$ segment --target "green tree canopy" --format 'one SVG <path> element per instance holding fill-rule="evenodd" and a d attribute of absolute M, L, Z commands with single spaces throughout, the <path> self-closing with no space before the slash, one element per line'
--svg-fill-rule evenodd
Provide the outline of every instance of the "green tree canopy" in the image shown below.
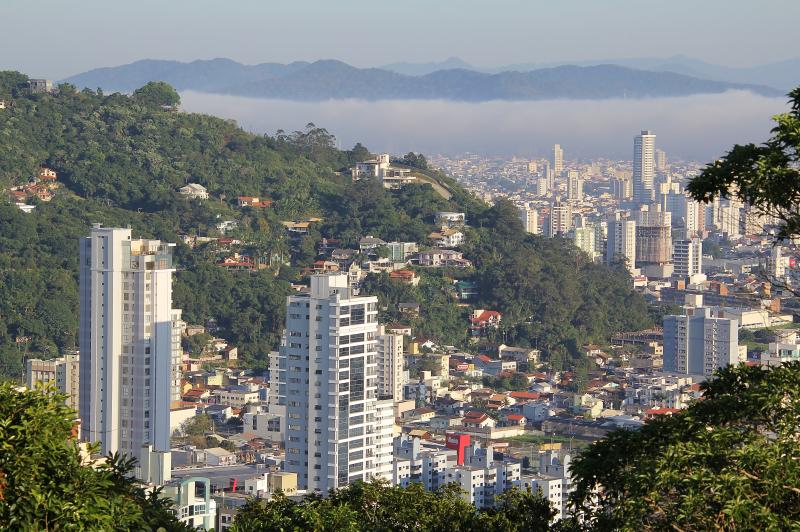
<path fill-rule="evenodd" d="M 619 430 L 586 449 L 573 462 L 572 469 L 576 490 L 573 501 L 584 524 L 600 530 L 796 530 L 800 519 L 800 442 L 797 437 L 800 424 L 800 362 L 772 369 L 741 365 L 720 370 L 714 379 L 703 384 L 703 399 L 671 417 L 658 417 L 637 431 Z"/>
<path fill-rule="evenodd" d="M 800 234 L 800 147 L 800 87 L 789 92 L 791 111 L 774 116 L 776 124 L 772 131 L 772 137 L 762 145 L 748 144 L 735 146 L 721 159 L 710 164 L 688 184 L 687 189 L 696 200 L 708 202 L 719 196 L 739 198 L 761 213 L 776 216 L 784 222 L 779 237 L 785 237 Z"/>
<path fill-rule="evenodd" d="M 310 496 L 297 503 L 278 493 L 270 500 L 250 499 L 235 517 L 233 531 L 238 532 L 302 530 L 391 532 L 420 530 L 429 531 L 472 531 L 485 530 L 538 532 L 548 530 L 548 526 L 555 513 L 544 497 L 514 489 L 506 492 L 499 499 L 497 509 L 480 511 L 463 499 L 456 485 L 448 485 L 435 492 L 426 492 L 421 484 L 413 484 L 406 488 L 389 486 L 379 480 L 368 483 L 357 482 L 345 488 L 333 491 L 326 497 Z"/>
<path fill-rule="evenodd" d="M 175 89 L 170 85 L 161 81 L 153 81 L 134 91 L 133 96 L 134 100 L 149 106 L 174 107 L 180 105 L 180 97 Z"/>
<path fill-rule="evenodd" d="M 98 465 L 92 466 L 83 463 L 78 443 L 71 436 L 74 413 L 64 404 L 64 395 L 16 389 L 7 382 L 0 385 L 0 530 L 41 530 L 64 531 L 103 530 L 136 530 L 151 531 L 160 529 L 180 531 L 192 530 L 179 522 L 170 511 L 171 501 L 160 498 L 158 491 L 148 494 L 131 479 L 133 463 L 117 455 Z"/>

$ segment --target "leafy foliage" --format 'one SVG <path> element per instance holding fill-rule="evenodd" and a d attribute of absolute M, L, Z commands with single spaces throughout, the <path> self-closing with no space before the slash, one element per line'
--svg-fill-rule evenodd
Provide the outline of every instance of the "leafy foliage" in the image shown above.
<path fill-rule="evenodd" d="M 64 405 L 65 396 L 37 391 L 19 391 L 7 383 L 0 383 L 0 524 L 1 528 L 11 530 L 51 530 L 55 531 L 82 530 L 134 530 L 153 531 L 159 528 L 178 531 L 192 530 L 179 522 L 171 512 L 171 502 L 159 496 L 159 491 L 148 493 L 131 480 L 133 462 L 118 455 L 108 457 L 105 463 L 93 466 L 84 463 L 77 443 L 71 437 L 73 412 Z"/>
<path fill-rule="evenodd" d="M 518 490 L 510 490 L 501 496 L 497 510 L 480 511 L 464 500 L 456 485 L 449 485 L 435 492 L 426 492 L 421 484 L 413 484 L 406 488 L 392 487 L 378 481 L 367 483 L 359 482 L 332 492 L 325 498 L 317 496 L 306 497 L 298 504 L 279 493 L 268 501 L 252 499 L 237 513 L 232 531 L 241 532 L 296 530 L 341 531 L 409 531 L 413 530 L 444 531 L 458 530 L 545 531 L 551 518 L 555 515 L 547 500 L 539 494 L 524 493 Z"/>
<path fill-rule="evenodd" d="M 618 431 L 593 444 L 573 461 L 572 472 L 577 482 L 573 502 L 586 523 L 599 530 L 712 530 L 795 530 L 800 519 L 800 445 L 797 438 L 797 428 L 800 424 L 800 364 L 792 363 L 771 370 L 743 365 L 720 370 L 715 379 L 703 384 L 704 399 L 671 417 L 661 417 L 648 423 L 639 431 Z"/>
<path fill-rule="evenodd" d="M 578 348 L 585 343 L 604 341 L 615 332 L 623 330 L 636 330 L 652 325 L 644 299 L 631 289 L 630 277 L 624 267 L 609 268 L 592 262 L 576 248 L 559 239 L 548 239 L 525 233 L 514 206 L 506 201 L 500 201 L 474 222 L 478 229 L 470 233 L 465 251 L 476 267 L 481 303 L 484 307 L 502 311 L 506 343 L 535 346 L 550 354 L 563 346 L 574 358 L 579 354 Z"/>
<path fill-rule="evenodd" d="M 800 138 L 800 88 L 789 93 L 791 111 L 774 116 L 776 124 L 772 131 L 773 136 L 762 145 L 748 144 L 735 146 L 721 159 L 710 164 L 688 184 L 687 189 L 696 200 L 708 202 L 718 196 L 729 197 L 738 197 L 760 212 L 776 216 L 784 222 L 779 236 L 784 237 L 800 234 L 800 213 L 797 208 L 800 203 Z"/>
<path fill-rule="evenodd" d="M 145 105 L 163 107 L 176 107 L 180 102 L 180 98 L 176 90 L 165 82 L 160 81 L 156 82 L 150 82 L 133 92 L 133 99 L 136 101 Z"/>

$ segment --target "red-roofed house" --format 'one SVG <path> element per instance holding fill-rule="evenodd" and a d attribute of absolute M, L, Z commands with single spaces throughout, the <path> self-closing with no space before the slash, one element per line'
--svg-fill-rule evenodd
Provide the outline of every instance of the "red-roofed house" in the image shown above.
<path fill-rule="evenodd" d="M 470 329 L 473 336 L 480 336 L 484 335 L 488 328 L 497 328 L 502 318 L 502 314 L 496 310 L 475 309 L 470 320 Z"/>
<path fill-rule="evenodd" d="M 645 410 L 644 415 L 646 420 L 652 419 L 658 416 L 671 416 L 676 413 L 680 411 L 680 409 L 672 408 L 663 407 L 659 408 L 652 408 Z"/>
<path fill-rule="evenodd" d="M 270 206 L 273 202 L 270 200 L 262 200 L 258 197 L 242 196 L 237 197 L 237 203 L 239 207 L 265 208 Z"/>
<path fill-rule="evenodd" d="M 485 413 L 474 411 L 467 412 L 462 420 L 462 426 L 469 428 L 490 428 L 495 426 L 496 422 Z"/>
<path fill-rule="evenodd" d="M 511 426 L 516 426 L 525 427 L 527 420 L 523 415 L 517 414 L 507 414 L 504 418 L 506 425 Z"/>
<path fill-rule="evenodd" d="M 400 270 L 393 271 L 388 275 L 392 281 L 395 281 L 412 286 L 417 286 L 420 280 L 420 279 L 413 270 L 402 269 Z"/>
<path fill-rule="evenodd" d="M 507 394 L 517 402 L 521 402 L 533 400 L 537 400 L 540 398 L 540 394 L 536 392 L 520 391 L 514 391 Z"/>

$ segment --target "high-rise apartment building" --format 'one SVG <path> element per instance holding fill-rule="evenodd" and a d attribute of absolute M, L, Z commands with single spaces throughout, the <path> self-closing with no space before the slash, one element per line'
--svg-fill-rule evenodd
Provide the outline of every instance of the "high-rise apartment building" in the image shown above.
<path fill-rule="evenodd" d="M 606 262 L 609 264 L 621 259 L 625 260 L 630 271 L 633 272 L 636 267 L 636 221 L 625 217 L 618 212 L 611 215 L 607 218 L 607 229 Z"/>
<path fill-rule="evenodd" d="M 655 149 L 655 167 L 658 172 L 664 172 L 667 168 L 667 160 L 665 151 L 660 149 Z"/>
<path fill-rule="evenodd" d="M 390 396 L 396 401 L 402 400 L 402 394 L 403 386 L 406 382 L 404 368 L 404 335 L 395 333 L 387 332 L 382 324 L 378 329 L 378 354 L 377 358 L 378 362 L 378 396 Z"/>
<path fill-rule="evenodd" d="M 358 480 L 367 480 L 392 467 L 381 463 L 391 451 L 379 447 L 387 443 L 377 435 L 384 434 L 387 417 L 381 414 L 391 400 L 380 398 L 378 388 L 378 342 L 377 297 L 357 297 L 349 286 L 347 274 L 313 274 L 309 293 L 289 296 L 287 302 L 286 324 L 279 352 L 282 379 L 286 392 L 285 471 L 298 473 L 298 487 L 323 493 Z"/>
<path fill-rule="evenodd" d="M 555 144 L 553 147 L 553 165 L 552 169 L 555 176 L 559 176 L 563 171 L 563 150 L 559 144 Z"/>
<path fill-rule="evenodd" d="M 584 180 L 580 178 L 577 172 L 570 171 L 570 175 L 568 176 L 567 189 L 568 200 L 579 202 L 583 201 L 584 191 Z"/>
<path fill-rule="evenodd" d="M 611 180 L 612 192 L 612 196 L 617 200 L 621 202 L 630 200 L 633 196 L 633 185 L 631 179 L 623 178 L 614 178 Z"/>
<path fill-rule="evenodd" d="M 712 317 L 711 309 L 706 307 L 691 308 L 687 307 L 685 316 L 670 315 L 664 317 L 663 371 L 669 373 L 711 376 L 716 369 L 738 363 L 738 320 L 730 318 Z"/>
<path fill-rule="evenodd" d="M 676 240 L 673 245 L 673 253 L 674 269 L 673 274 L 683 277 L 688 277 L 702 273 L 702 239 L 696 238 L 691 238 Z"/>
<path fill-rule="evenodd" d="M 55 390 L 67 396 L 66 405 L 79 413 L 79 384 L 80 380 L 79 361 L 79 355 L 69 354 L 62 357 L 50 360 L 30 359 L 26 360 L 26 386 L 30 389 L 34 389 L 37 385 L 53 383 Z"/>
<path fill-rule="evenodd" d="M 576 247 L 584 252 L 593 260 L 599 255 L 599 250 L 597 249 L 596 242 L 597 231 L 595 226 L 591 225 L 581 225 L 583 226 L 573 228 L 570 232 Z"/>
<path fill-rule="evenodd" d="M 131 239 L 131 229 L 105 228 L 96 223 L 88 237 L 80 241 L 80 410 L 82 438 L 92 442 L 100 442 L 102 453 L 121 452 L 138 458 L 142 446 L 150 445 L 154 451 L 169 452 L 171 401 L 180 398 L 181 330 L 181 311 L 172 308 L 173 245 L 156 240 Z"/>
<path fill-rule="evenodd" d="M 633 187 L 634 201 L 640 204 L 645 204 L 654 201 L 655 158 L 655 143 L 656 135 L 647 130 L 643 130 L 640 135 L 634 137 L 633 172 Z"/>
<path fill-rule="evenodd" d="M 538 213 L 536 209 L 532 208 L 528 205 L 526 205 L 520 209 L 520 216 L 525 232 L 532 234 L 540 234 L 540 229 L 538 221 Z"/>
<path fill-rule="evenodd" d="M 672 273 L 671 213 L 664 211 L 659 204 L 640 205 L 640 209 L 633 212 L 636 223 L 636 262 L 638 267 L 645 269 L 645 275 L 659 277 L 669 277 Z"/>
<path fill-rule="evenodd" d="M 550 215 L 549 232 L 548 236 L 552 237 L 565 234 L 569 231 L 572 226 L 572 210 L 569 203 L 563 203 L 559 198 L 553 203 L 551 204 Z"/>

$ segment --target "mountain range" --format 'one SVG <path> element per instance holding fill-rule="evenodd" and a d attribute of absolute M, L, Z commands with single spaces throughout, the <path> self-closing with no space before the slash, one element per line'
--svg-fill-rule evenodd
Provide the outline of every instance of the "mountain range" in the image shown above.
<path fill-rule="evenodd" d="M 634 69 L 661 72 L 671 72 L 699 78 L 725 82 L 764 85 L 787 91 L 800 84 L 800 58 L 791 59 L 746 67 L 733 67 L 715 64 L 682 55 L 663 58 L 645 58 L 605 59 L 586 61 L 523 63 L 492 67 L 481 67 L 470 64 L 457 57 L 452 57 L 440 62 L 418 63 L 397 63 L 385 65 L 379 68 L 403 74 L 418 76 L 441 70 L 457 68 L 489 73 L 496 73 L 508 71 L 529 71 L 568 65 L 583 66 L 593 66 L 611 64 Z"/>
<path fill-rule="evenodd" d="M 484 72 L 464 67 L 466 63 L 454 58 L 446 61 L 442 68 L 422 74 L 436 65 L 395 64 L 382 68 L 358 68 L 337 60 L 321 60 L 313 62 L 273 63 L 246 65 L 220 58 L 186 63 L 166 60 L 142 60 L 127 65 L 95 69 L 63 80 L 79 87 L 101 88 L 105 91 L 130 92 L 150 81 L 165 81 L 178 89 L 230 95 L 309 101 L 354 98 L 370 100 L 405 99 L 441 99 L 459 101 L 578 99 L 639 98 L 684 96 L 696 94 L 720 93 L 731 90 L 747 90 L 764 96 L 781 96 L 786 92 L 765 85 L 713 80 L 675 72 L 648 70 L 613 64 L 585 65 L 561 65 L 530 70 L 519 68 L 497 72 Z"/>

